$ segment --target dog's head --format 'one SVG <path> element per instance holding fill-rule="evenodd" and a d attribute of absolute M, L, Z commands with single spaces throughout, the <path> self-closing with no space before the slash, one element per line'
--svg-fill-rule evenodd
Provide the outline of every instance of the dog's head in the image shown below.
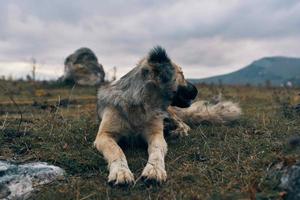
<path fill-rule="evenodd" d="M 140 65 L 142 65 L 142 73 L 143 77 L 147 80 L 147 84 L 151 87 L 158 88 L 160 89 L 162 95 L 168 100 L 170 105 L 185 108 L 191 105 L 192 100 L 196 98 L 198 92 L 196 87 L 185 79 L 183 73 L 182 69 L 169 58 L 165 50 L 159 46 L 152 49 L 149 53 L 147 57 L 140 62 Z"/>
<path fill-rule="evenodd" d="M 177 88 L 175 94 L 172 99 L 171 105 L 174 106 L 185 108 L 185 107 L 189 107 L 194 99 L 195 99 L 198 93 L 198 91 L 196 87 L 191 83 L 186 80 L 185 79 L 182 71 L 180 67 L 175 64 L 172 65 L 175 67 L 176 77 L 176 82 Z"/>

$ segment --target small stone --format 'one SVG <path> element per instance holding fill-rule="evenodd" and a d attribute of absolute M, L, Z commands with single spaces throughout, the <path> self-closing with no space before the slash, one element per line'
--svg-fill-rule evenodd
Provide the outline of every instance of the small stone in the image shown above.
<path fill-rule="evenodd" d="M 64 151 L 65 150 L 68 148 L 68 144 L 66 142 L 63 147 Z"/>
<path fill-rule="evenodd" d="M 293 136 L 288 139 L 288 144 L 292 147 L 294 148 L 300 146 L 300 136 L 298 135 L 294 136 Z"/>
<path fill-rule="evenodd" d="M 298 163 L 284 170 L 284 173 L 282 177 L 281 178 L 281 182 L 280 187 L 286 191 L 287 193 L 285 197 L 285 199 L 292 200 L 296 200 L 300 199 L 300 163 Z"/>

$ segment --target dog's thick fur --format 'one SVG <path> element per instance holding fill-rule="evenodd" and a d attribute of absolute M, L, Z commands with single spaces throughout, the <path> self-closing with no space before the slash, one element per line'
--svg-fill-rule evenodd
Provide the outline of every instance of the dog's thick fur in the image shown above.
<path fill-rule="evenodd" d="M 164 158 L 167 152 L 167 144 L 164 138 L 164 120 L 169 119 L 176 128 L 171 130 L 171 134 L 183 136 L 187 134 L 191 126 L 195 126 L 203 121 L 209 121 L 221 123 L 237 119 L 241 112 L 239 108 L 236 104 L 229 102 L 223 102 L 213 105 L 209 105 L 203 102 L 195 102 L 190 108 L 191 102 L 197 95 L 197 88 L 185 80 L 181 68 L 170 60 L 164 49 L 160 47 L 155 47 L 150 51 L 148 55 L 139 62 L 136 67 L 124 76 L 118 81 L 107 86 L 100 88 L 98 94 L 97 110 L 101 123 L 94 144 L 97 149 L 101 152 L 108 163 L 109 172 L 108 181 L 113 184 L 130 184 L 134 182 L 134 177 L 128 166 L 126 158 L 121 148 L 117 143 L 124 136 L 140 134 L 148 144 L 148 152 L 149 156 L 148 161 L 142 173 L 142 177 L 147 180 L 153 180 L 160 183 L 166 180 L 167 176 L 165 166 Z"/>
<path fill-rule="evenodd" d="M 168 108 L 169 118 L 166 118 L 168 122 L 165 129 L 170 135 L 174 137 L 183 136 L 187 136 L 192 126 L 192 128 L 196 127 L 202 123 L 207 122 L 213 124 L 225 124 L 239 119 L 241 114 L 241 110 L 238 104 L 230 101 L 221 101 L 212 103 L 208 101 L 195 101 L 190 107 L 186 108 L 182 108 L 171 106 Z"/>

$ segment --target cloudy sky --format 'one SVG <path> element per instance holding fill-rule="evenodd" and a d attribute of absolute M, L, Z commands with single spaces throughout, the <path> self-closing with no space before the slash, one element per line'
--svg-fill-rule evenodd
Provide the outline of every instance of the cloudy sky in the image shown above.
<path fill-rule="evenodd" d="M 80 47 L 89 47 L 94 51 L 106 70 L 110 73 L 113 66 L 117 67 L 119 76 L 125 73 L 131 68 L 155 45 L 159 44 L 166 48 L 170 57 L 184 69 L 187 78 L 205 77 L 233 71 L 238 69 L 261 57 L 278 55 L 300 57 L 300 0 L 181 0 L 167 0 L 163 1 L 155 0 L 118 0 L 114 1 L 86 0 L 53 0 L 49 1 L 31 0 L 0 0 L 0 75 L 11 75 L 15 77 L 23 77 L 31 70 L 30 61 L 34 57 L 37 61 L 37 76 L 42 79 L 56 78 L 63 73 L 63 62 L 65 57 Z"/>

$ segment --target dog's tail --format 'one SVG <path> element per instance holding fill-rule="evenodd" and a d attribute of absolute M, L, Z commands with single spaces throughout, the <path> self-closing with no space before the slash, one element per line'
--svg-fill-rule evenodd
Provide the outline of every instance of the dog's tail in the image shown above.
<path fill-rule="evenodd" d="M 234 103 L 230 101 L 221 101 L 213 103 L 211 103 L 207 101 L 195 101 L 190 107 L 186 108 L 182 108 L 174 107 L 175 112 L 184 122 L 190 126 L 197 126 L 202 123 L 206 122 L 216 124 L 223 124 L 234 121 L 240 118 L 240 117 L 242 113 L 241 109 L 237 103 Z"/>

